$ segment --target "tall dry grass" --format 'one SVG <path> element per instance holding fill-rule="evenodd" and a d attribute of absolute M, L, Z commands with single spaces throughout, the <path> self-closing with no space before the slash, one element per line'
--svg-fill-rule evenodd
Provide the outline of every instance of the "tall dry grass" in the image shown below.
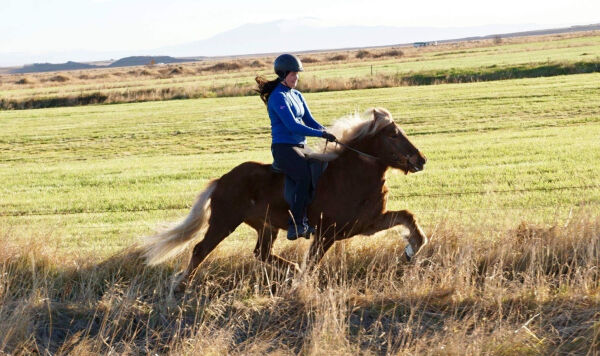
<path fill-rule="evenodd" d="M 171 299 L 168 293 L 173 266 L 147 268 L 134 248 L 103 261 L 90 261 L 90 256 L 55 255 L 40 242 L 31 244 L 7 243 L 15 238 L 4 239 L 0 251 L 0 351 L 15 354 L 43 353 L 62 354 L 296 354 L 473 354 L 597 354 L 600 350 L 600 219 L 582 212 L 567 223 L 550 227 L 521 224 L 507 231 L 465 230 L 451 221 L 442 222 L 430 233 L 432 241 L 410 266 L 402 262 L 402 239 L 392 232 L 373 238 L 357 238 L 335 245 L 316 271 L 295 277 L 280 273 L 254 260 L 250 251 L 219 250 L 203 263 L 191 288 Z M 279 251 L 286 258 L 301 259 L 305 249 L 290 244 Z"/>
<path fill-rule="evenodd" d="M 570 63 L 555 62 L 538 64 L 503 67 L 492 66 L 478 69 L 461 71 L 453 70 L 431 71 L 404 75 L 380 73 L 358 77 L 344 78 L 330 78 L 324 79 L 312 76 L 304 77 L 299 84 L 298 89 L 304 92 L 318 92 L 395 87 L 400 86 L 429 85 L 452 83 L 465 83 L 509 79 L 543 77 L 570 74 L 591 73 L 600 71 L 600 60 Z M 53 97 L 27 97 L 18 99 L 0 98 L 0 109 L 31 109 L 96 104 L 123 103 L 183 99 L 247 96 L 256 94 L 256 86 L 252 84 L 216 85 L 206 86 L 201 85 L 180 87 L 175 84 L 171 87 L 130 89 L 118 91 L 100 91 L 95 92 Z M 182 73 L 183 69 L 177 67 L 163 72 L 170 76 Z"/>

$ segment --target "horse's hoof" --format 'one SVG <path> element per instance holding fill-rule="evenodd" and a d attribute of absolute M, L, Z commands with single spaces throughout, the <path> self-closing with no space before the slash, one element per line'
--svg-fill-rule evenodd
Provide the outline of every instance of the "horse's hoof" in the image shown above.
<path fill-rule="evenodd" d="M 187 288 L 187 283 L 181 282 L 173 286 L 172 291 L 176 294 L 180 294 L 185 293 L 185 292 Z"/>
<path fill-rule="evenodd" d="M 412 250 L 412 246 L 410 244 L 406 244 L 408 245 L 405 247 L 404 255 L 407 261 L 407 262 L 411 262 L 411 261 L 415 254 L 413 248 Z"/>
<path fill-rule="evenodd" d="M 170 287 L 169 296 L 172 297 L 176 294 L 180 294 L 184 293 L 187 287 L 187 283 L 186 282 L 184 273 L 178 273 L 173 279 L 173 280 Z"/>

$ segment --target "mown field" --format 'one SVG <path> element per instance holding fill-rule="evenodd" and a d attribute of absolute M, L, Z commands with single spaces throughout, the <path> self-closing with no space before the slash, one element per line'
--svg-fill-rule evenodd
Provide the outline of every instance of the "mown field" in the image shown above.
<path fill-rule="evenodd" d="M 0 111 L 0 237 L 0 351 L 9 353 L 240 354 L 387 354 L 595 354 L 600 352 L 600 177 L 600 73 L 573 75 L 471 83 L 323 92 L 305 94 L 314 116 L 327 126 L 343 116 L 375 106 L 386 107 L 429 160 L 424 171 L 416 174 L 389 173 L 390 209 L 411 209 L 432 241 L 413 264 L 406 265 L 400 257 L 404 244 L 400 229 L 370 238 L 357 237 L 335 246 L 316 272 L 294 277 L 276 272 L 253 259 L 252 251 L 256 238 L 250 228 L 240 227 L 204 262 L 192 288 L 169 299 L 169 279 L 188 256 L 161 267 L 146 268 L 132 245 L 164 224 L 182 218 L 207 182 L 247 160 L 270 162 L 270 132 L 265 107 L 257 96 L 212 98 L 10 111 Z M 528 53 L 540 50 L 559 51 L 565 59 L 580 55 L 581 48 L 548 44 L 515 44 L 505 51 L 527 63 Z M 477 48 L 461 53 L 439 55 L 452 58 L 440 68 L 457 66 L 457 57 L 473 66 L 501 63 L 476 57 L 495 49 Z M 290 259 L 301 261 L 309 243 L 305 241 L 292 243 L 279 239 L 274 250 Z M 575 39 L 587 45 L 597 37 Z M 349 63 L 344 76 L 356 73 Z"/>

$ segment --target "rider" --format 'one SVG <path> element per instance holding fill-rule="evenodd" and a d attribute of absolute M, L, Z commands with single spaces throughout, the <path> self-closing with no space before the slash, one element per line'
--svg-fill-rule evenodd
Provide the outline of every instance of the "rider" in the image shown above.
<path fill-rule="evenodd" d="M 289 202 L 291 215 L 287 235 L 288 240 L 294 240 L 300 237 L 309 238 L 314 231 L 314 227 L 310 226 L 307 218 L 306 211 L 310 198 L 309 194 L 311 185 L 311 173 L 308 160 L 302 150 L 306 144 L 306 136 L 322 137 L 330 141 L 336 141 L 336 137 L 328 131 L 313 118 L 301 93 L 294 89 L 298 81 L 298 72 L 304 71 L 299 57 L 289 54 L 282 54 L 274 60 L 274 69 L 278 78 L 269 82 L 262 77 L 257 77 L 258 91 L 267 108 L 271 123 L 272 143 L 271 149 L 274 160 L 274 165 L 295 182 L 293 200 Z"/>

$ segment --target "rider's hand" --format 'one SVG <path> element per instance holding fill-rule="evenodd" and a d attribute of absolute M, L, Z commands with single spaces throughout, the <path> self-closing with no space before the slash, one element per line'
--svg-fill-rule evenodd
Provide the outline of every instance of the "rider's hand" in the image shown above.
<path fill-rule="evenodd" d="M 322 137 L 326 139 L 327 141 L 336 142 L 337 140 L 337 138 L 332 134 L 326 131 L 323 131 L 322 133 Z"/>

